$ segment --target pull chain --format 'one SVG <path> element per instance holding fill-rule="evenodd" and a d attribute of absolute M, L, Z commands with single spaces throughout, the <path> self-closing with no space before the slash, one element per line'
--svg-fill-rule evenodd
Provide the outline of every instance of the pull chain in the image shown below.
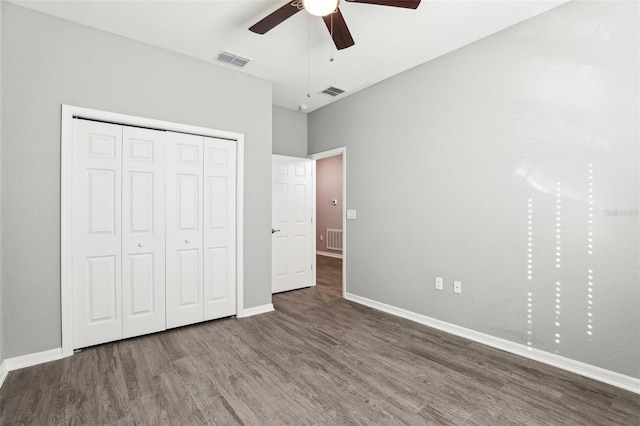
<path fill-rule="evenodd" d="M 331 36 L 330 53 L 330 57 L 329 61 L 332 62 L 334 61 L 333 54 L 333 50 L 334 44 L 335 44 L 333 39 L 334 35 L 333 26 L 333 15 L 335 14 L 335 10 L 334 12 L 332 12 L 330 19 L 330 30 Z"/>

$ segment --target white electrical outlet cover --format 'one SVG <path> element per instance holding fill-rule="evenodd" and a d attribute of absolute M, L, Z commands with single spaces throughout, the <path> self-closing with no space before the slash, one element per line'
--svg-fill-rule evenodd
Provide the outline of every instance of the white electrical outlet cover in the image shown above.
<path fill-rule="evenodd" d="M 461 286 L 461 282 L 459 281 L 454 281 L 454 284 L 453 289 L 454 293 L 456 293 L 460 294 L 462 291 Z"/>

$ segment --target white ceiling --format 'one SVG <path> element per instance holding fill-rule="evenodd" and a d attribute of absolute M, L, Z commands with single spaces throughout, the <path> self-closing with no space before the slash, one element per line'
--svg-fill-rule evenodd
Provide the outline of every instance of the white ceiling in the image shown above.
<path fill-rule="evenodd" d="M 340 7 L 356 44 L 337 53 L 322 19 L 301 11 L 263 36 L 248 31 L 249 27 L 288 1 L 282 0 L 192 1 L 188 0 L 124 1 L 87 0 L 81 1 L 40 1 L 10 0 L 15 4 L 187 55 L 211 63 L 220 50 L 226 50 L 252 60 L 245 68 L 238 71 L 273 81 L 273 104 L 295 110 L 302 104 L 307 104 L 310 112 L 378 82 L 558 6 L 569 0 L 541 0 L 445 1 L 423 0 L 417 10 L 353 3 L 341 1 Z M 347 92 L 334 99 L 319 93 L 330 85 L 343 89 Z M 229 65 L 218 65 L 236 69 Z"/>

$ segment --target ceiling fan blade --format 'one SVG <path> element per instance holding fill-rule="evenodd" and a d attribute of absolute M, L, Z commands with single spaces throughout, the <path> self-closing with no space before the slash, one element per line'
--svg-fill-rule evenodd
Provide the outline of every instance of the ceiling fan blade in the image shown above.
<path fill-rule="evenodd" d="M 291 1 L 270 14 L 249 28 L 250 31 L 259 34 L 264 34 L 295 14 L 301 10 L 295 4 L 294 6 L 295 1 Z"/>
<path fill-rule="evenodd" d="M 360 3 L 380 5 L 385 6 L 399 7 L 404 8 L 415 9 L 420 5 L 421 0 L 345 0 L 348 2 Z"/>
<path fill-rule="evenodd" d="M 340 50 L 353 46 L 355 43 L 351 35 L 340 9 L 339 8 L 333 13 L 323 17 L 323 19 L 332 37 L 337 49 Z"/>

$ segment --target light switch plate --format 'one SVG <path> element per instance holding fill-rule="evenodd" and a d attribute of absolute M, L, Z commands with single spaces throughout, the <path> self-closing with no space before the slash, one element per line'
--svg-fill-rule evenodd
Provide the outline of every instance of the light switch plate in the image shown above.
<path fill-rule="evenodd" d="M 443 278 L 441 277 L 435 277 L 435 289 L 438 290 L 443 290 Z"/>
<path fill-rule="evenodd" d="M 348 209 L 347 212 L 347 219 L 354 220 L 357 218 L 356 210 L 354 209 Z"/>
<path fill-rule="evenodd" d="M 462 291 L 461 285 L 462 285 L 460 281 L 454 281 L 454 284 L 453 289 L 454 293 L 456 293 L 460 294 Z"/>

